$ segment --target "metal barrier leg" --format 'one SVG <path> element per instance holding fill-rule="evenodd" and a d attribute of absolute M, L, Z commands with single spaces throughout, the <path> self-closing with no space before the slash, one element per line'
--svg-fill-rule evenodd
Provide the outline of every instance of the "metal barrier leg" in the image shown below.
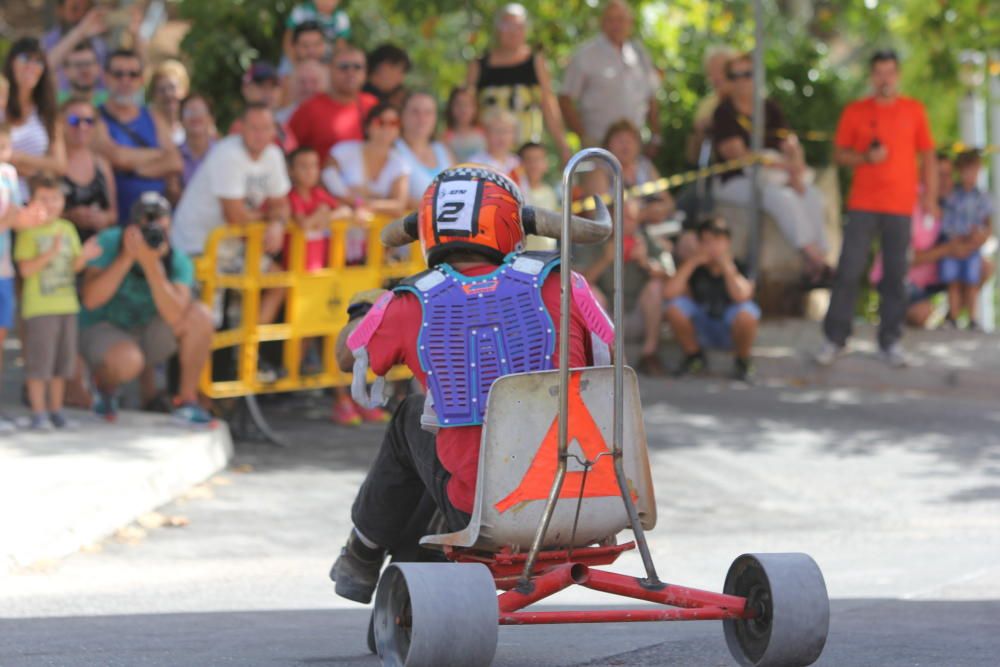
<path fill-rule="evenodd" d="M 234 441 L 251 441 L 262 440 L 276 447 L 289 447 L 288 441 L 273 430 L 267 421 L 258 403 L 255 394 L 232 399 L 227 399 L 220 404 L 220 408 L 228 404 L 228 408 L 223 407 L 222 417 L 228 424 Z"/>
<path fill-rule="evenodd" d="M 274 431 L 269 424 L 260 408 L 255 395 L 247 395 L 243 397 L 243 406 L 253 426 L 266 442 L 278 447 L 289 447 L 288 442 Z"/>

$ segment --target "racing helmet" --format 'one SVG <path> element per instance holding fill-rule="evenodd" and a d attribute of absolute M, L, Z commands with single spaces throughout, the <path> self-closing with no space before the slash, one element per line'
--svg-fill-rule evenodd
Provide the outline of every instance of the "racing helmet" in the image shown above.
<path fill-rule="evenodd" d="M 561 235 L 561 214 L 524 204 L 520 188 L 511 178 L 485 165 L 463 164 L 442 171 L 425 190 L 419 210 L 386 226 L 382 232 L 382 242 L 389 247 L 400 247 L 419 240 L 426 262 L 432 267 L 443 262 L 449 253 L 460 250 L 475 252 L 500 263 L 509 253 L 521 250 L 528 233 L 558 239 Z M 597 243 L 607 238 L 611 230 L 610 216 L 602 201 L 597 199 L 595 220 L 572 215 L 571 228 L 574 243 Z"/>
<path fill-rule="evenodd" d="M 522 249 L 526 235 L 522 220 L 523 197 L 519 187 L 508 177 L 496 171 L 473 164 L 463 164 L 440 173 L 425 191 L 418 211 L 417 232 L 424 255 L 430 266 L 438 264 L 447 253 L 457 250 L 466 250 L 476 252 L 500 263 L 507 254 Z"/>

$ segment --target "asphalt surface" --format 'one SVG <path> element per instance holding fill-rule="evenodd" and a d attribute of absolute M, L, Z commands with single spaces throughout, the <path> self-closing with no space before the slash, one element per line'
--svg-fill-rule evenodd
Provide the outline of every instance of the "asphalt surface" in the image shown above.
<path fill-rule="evenodd" d="M 1000 404 L 982 401 L 774 385 L 747 389 L 717 379 L 641 385 L 660 517 L 650 543 L 660 574 L 668 581 L 718 591 L 732 558 L 747 551 L 806 551 L 822 566 L 833 604 L 830 634 L 821 665 L 997 665 L 1000 657 Z M 231 469 L 160 510 L 185 526 L 126 530 L 81 554 L 0 578 L 0 667 L 150 665 L 377 665 L 364 646 L 368 610 L 335 597 L 325 574 L 349 529 L 349 504 L 380 439 L 379 426 L 348 431 L 325 424 L 326 400 L 264 406 L 276 427 L 293 443 L 288 451 L 244 442 Z M 718 622 L 501 628 L 495 665 L 732 665 Z M 575 607 L 616 603 L 598 593 L 570 590 L 553 599 L 553 604 Z M 634 554 L 626 554 L 613 568 L 637 574 L 642 569 Z"/>

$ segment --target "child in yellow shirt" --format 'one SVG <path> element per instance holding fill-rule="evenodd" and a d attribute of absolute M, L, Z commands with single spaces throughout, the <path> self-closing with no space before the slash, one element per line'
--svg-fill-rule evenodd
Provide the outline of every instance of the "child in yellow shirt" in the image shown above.
<path fill-rule="evenodd" d="M 86 262 L 99 256 L 101 251 L 95 237 L 82 247 L 75 226 L 61 217 L 65 201 L 60 182 L 53 174 L 41 172 L 29 180 L 32 205 L 39 204 L 44 212 L 44 222 L 20 231 L 15 242 L 14 257 L 24 281 L 21 299 L 21 313 L 24 321 L 26 382 L 32 415 L 29 425 L 30 430 L 45 431 L 55 428 L 66 428 L 69 424 L 62 413 L 65 379 L 73 377 L 77 354 L 77 317 L 80 307 L 77 295 L 75 274 L 85 268 Z M 48 412 L 46 412 L 46 390 L 48 390 Z"/>

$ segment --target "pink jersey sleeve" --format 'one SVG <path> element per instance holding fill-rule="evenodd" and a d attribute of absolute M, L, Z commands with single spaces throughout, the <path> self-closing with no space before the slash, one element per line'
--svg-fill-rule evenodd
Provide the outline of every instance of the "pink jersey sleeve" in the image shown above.
<path fill-rule="evenodd" d="M 583 316 L 588 328 L 601 340 L 609 346 L 613 345 L 614 339 L 614 327 L 611 320 L 597 301 L 587 281 L 581 274 L 573 272 L 571 282 L 573 300 Z"/>
<path fill-rule="evenodd" d="M 394 296 L 393 292 L 387 292 L 379 297 L 368 312 L 347 339 L 348 348 L 353 352 L 367 345 L 382 322 L 389 304 Z"/>

